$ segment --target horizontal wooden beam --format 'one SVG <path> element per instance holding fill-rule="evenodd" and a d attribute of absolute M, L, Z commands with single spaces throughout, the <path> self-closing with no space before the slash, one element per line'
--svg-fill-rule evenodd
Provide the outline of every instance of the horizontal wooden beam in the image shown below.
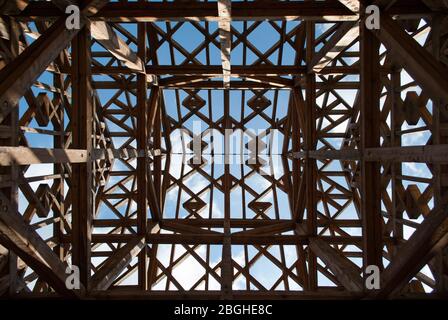
<path fill-rule="evenodd" d="M 281 234 L 281 233 L 294 230 L 296 226 L 296 222 L 283 222 L 279 223 L 266 226 L 254 228 L 249 230 L 241 231 L 232 234 L 235 236 L 241 236 L 260 235 L 277 234 Z"/>
<path fill-rule="evenodd" d="M 98 20 L 116 22 L 149 22 L 173 20 L 180 21 L 197 21 L 201 20 L 210 21 L 219 21 L 219 17 L 216 2 L 205 3 L 186 2 L 177 1 L 168 3 L 149 2 L 141 3 L 132 2 L 126 3 L 109 3 L 99 12 L 91 18 Z M 298 2 L 294 3 L 265 1 L 260 3 L 232 3 L 232 20 L 265 20 L 269 19 L 276 20 L 323 20 L 328 21 L 355 20 L 356 16 L 352 12 L 342 5 L 333 1 L 329 3 L 315 2 Z M 55 6 L 47 3 L 30 3 L 26 10 L 19 15 L 23 18 L 50 17 L 58 16 L 62 13 L 56 10 Z"/>
<path fill-rule="evenodd" d="M 371 148 L 366 148 L 363 155 L 360 150 L 354 149 L 332 150 L 321 150 L 305 152 L 299 152 L 293 153 L 294 158 L 299 159 L 308 157 L 320 160 L 358 160 L 388 162 L 409 162 L 432 163 L 448 163 L 448 159 L 446 155 L 448 154 L 448 145 L 428 145 L 426 146 L 389 147 Z"/>
<path fill-rule="evenodd" d="M 426 146 L 416 146 L 398 147 L 376 148 L 369 148 L 365 150 L 364 157 L 366 161 L 380 161 L 403 162 L 439 163 L 448 163 L 448 145 L 428 145 Z"/>
<path fill-rule="evenodd" d="M 86 163 L 84 162 L 105 159 L 115 159 L 113 158 L 128 159 L 137 158 L 146 156 L 146 151 L 128 148 L 126 149 L 95 149 L 90 152 L 86 150 L 68 149 L 52 149 L 38 148 L 16 147 L 0 147 L 0 165 L 7 166 L 14 164 L 21 165 L 26 165 L 44 163 Z M 448 151 L 448 145 L 430 145 L 427 146 L 367 148 L 362 156 L 360 151 L 355 149 L 333 150 L 321 150 L 305 152 L 299 152 L 293 153 L 294 158 L 298 159 L 308 157 L 321 160 L 360 160 L 363 156 L 366 161 L 401 162 L 448 163 L 446 155 Z"/>
<path fill-rule="evenodd" d="M 27 165 L 45 163 L 83 163 L 103 159 L 112 159 L 116 158 L 127 159 L 142 157 L 145 157 L 146 153 L 144 150 L 128 149 L 95 149 L 91 151 L 74 149 L 52 149 L 38 148 L 16 147 L 0 147 L 0 165 L 7 166 L 14 164 L 19 165 Z"/>
<path fill-rule="evenodd" d="M 45 163 L 81 163 L 89 161 L 89 155 L 86 150 L 62 149 L 44 149 L 38 148 L 16 147 L 0 147 L 0 165 L 9 166 L 14 164 L 19 165 L 25 165 Z"/>
<path fill-rule="evenodd" d="M 222 76 L 222 65 L 181 65 L 177 66 L 165 65 L 150 65 L 146 67 L 146 73 L 157 75 L 171 75 L 194 76 L 206 76 L 215 77 Z M 306 67 L 300 66 L 289 66 L 267 65 L 239 66 L 233 65 L 231 71 L 231 77 L 254 76 L 260 75 L 263 76 L 291 76 L 306 73 Z M 99 67 L 92 67 L 92 74 L 129 74 L 129 69 L 116 67 Z M 338 73 L 342 73 L 350 70 L 349 68 L 341 67 L 337 67 L 331 70 Z M 354 67 L 352 72 L 359 72 Z"/>
<path fill-rule="evenodd" d="M 224 239 L 224 234 L 210 234 L 206 235 L 202 234 L 153 234 L 149 233 L 146 238 L 146 242 L 150 244 L 186 244 L 190 245 L 199 244 L 222 244 Z M 231 243 L 243 245 L 289 245 L 308 244 L 310 238 L 306 235 L 230 235 Z M 117 243 L 128 242 L 137 236 L 134 234 L 92 234 L 92 243 Z M 361 245 L 362 241 L 362 236 L 320 236 L 319 238 L 331 244 L 346 244 Z M 393 238 L 384 237 L 384 242 L 391 244 L 397 242 Z M 70 242 L 70 237 L 63 235 L 61 242 Z"/>
<path fill-rule="evenodd" d="M 272 227 L 281 224 L 289 224 L 296 223 L 292 220 L 282 219 L 269 220 L 255 219 L 232 219 L 230 222 L 230 228 L 253 228 Z M 163 224 L 173 222 L 179 225 L 184 225 L 196 228 L 224 228 L 224 219 L 163 219 Z M 131 227 L 137 225 L 137 219 L 96 219 L 92 222 L 94 226 L 99 228 L 104 227 Z M 327 219 L 318 219 L 317 224 L 320 227 L 328 226 L 330 224 L 336 225 L 342 227 L 361 227 L 361 220 L 353 220 L 337 219 L 333 220 Z M 306 222 L 306 219 L 302 221 Z"/>
<path fill-rule="evenodd" d="M 201 244 L 205 243 L 212 244 L 223 244 L 224 240 L 224 234 L 220 235 L 190 235 L 186 234 L 178 235 L 156 234 L 151 234 L 147 236 L 147 241 L 151 243 L 157 243 L 161 244 L 166 243 L 193 244 Z M 231 235 L 230 238 L 232 244 L 247 244 L 270 245 L 278 244 L 289 245 L 296 245 L 308 240 L 306 237 L 301 237 L 293 235 L 287 235 L 278 236 L 274 235 L 266 236 L 267 235 L 257 236 L 252 235 L 244 236 Z M 352 240 L 350 239 L 339 239 L 340 241 Z M 338 239 L 331 239 L 335 241 L 338 241 Z"/>
<path fill-rule="evenodd" d="M 269 81 L 260 82 L 250 81 L 231 81 L 229 89 L 236 90 L 267 89 L 290 90 L 295 86 L 299 85 L 303 88 L 307 88 L 301 82 L 278 77 L 269 83 Z M 172 83 L 167 83 L 170 78 L 166 78 L 159 80 L 158 87 L 165 89 L 223 89 L 222 81 L 194 81 L 190 80 L 186 77 L 180 81 L 175 81 Z M 326 82 L 318 82 L 315 87 L 319 90 L 336 90 L 341 89 L 352 90 L 359 89 L 359 82 L 351 81 L 338 82 L 334 81 L 330 81 Z M 109 81 L 94 81 L 92 86 L 96 89 L 112 89 L 135 90 L 137 86 L 136 81 L 123 82 Z M 281 79 L 282 83 L 280 84 L 275 81 Z"/>
<path fill-rule="evenodd" d="M 180 223 L 176 221 L 172 221 L 175 219 L 171 219 L 167 220 L 164 220 L 160 221 L 160 228 L 171 231 L 176 232 L 195 234 L 202 234 L 206 235 L 210 234 L 214 235 L 218 234 L 219 236 L 219 232 L 207 230 L 197 226 L 192 226 L 187 223 Z"/>
<path fill-rule="evenodd" d="M 302 75 L 307 73 L 307 67 L 303 66 L 273 65 L 250 65 L 244 66 L 232 65 L 230 76 L 236 78 L 241 78 L 251 76 L 263 76 L 267 77 L 280 76 L 293 76 Z M 188 77 L 186 76 L 222 77 L 222 66 L 214 65 L 180 65 L 176 66 L 166 65 L 150 65 L 146 67 L 146 73 L 159 76 L 164 75 L 170 75 Z M 355 66 L 328 66 L 316 73 L 329 75 L 354 74 L 359 74 L 359 67 Z M 128 68 L 124 67 L 108 66 L 92 66 L 92 74 L 112 75 L 123 74 L 133 74 L 134 72 Z M 388 68 L 384 67 L 382 69 L 383 72 L 389 72 Z M 62 73 L 69 73 L 69 70 L 61 69 Z"/>
<path fill-rule="evenodd" d="M 14 164 L 21 165 L 26 165 L 44 163 L 84 163 L 88 161 L 119 158 L 122 159 L 129 159 L 143 157 L 147 155 L 144 150 L 140 150 L 128 148 L 124 149 L 95 149 L 90 152 L 86 150 L 68 149 L 52 149 L 38 148 L 16 147 L 0 147 L 0 165 L 7 166 Z M 321 160 L 359 160 L 363 158 L 367 161 L 401 162 L 442 163 L 448 163 L 446 155 L 448 151 L 448 145 L 430 145 L 427 146 L 367 148 L 362 156 L 360 151 L 355 149 L 333 150 L 321 150 L 305 152 L 299 152 L 293 153 L 293 157 L 297 159 L 308 157 Z"/>
<path fill-rule="evenodd" d="M 361 151 L 354 149 L 346 149 L 342 150 L 316 150 L 305 152 L 298 152 L 294 153 L 294 157 L 299 159 L 308 157 L 314 159 L 323 160 L 327 159 L 336 160 L 357 160 L 361 159 Z"/>
<path fill-rule="evenodd" d="M 139 3 L 135 2 L 121 3 L 110 3 L 92 17 L 92 19 L 115 22 L 147 22 L 176 20 L 177 21 L 218 21 L 219 17 L 216 7 L 216 2 L 202 3 L 174 1 L 167 3 L 151 2 Z M 245 20 L 303 20 L 326 21 L 356 21 L 359 17 L 344 5 L 335 1 L 325 2 L 316 1 L 302 2 L 281 2 L 262 1 L 258 2 L 236 2 L 232 4 L 232 20 L 236 21 Z M 404 18 L 433 14 L 431 10 L 420 1 L 412 0 L 400 0 L 386 12 L 392 15 L 398 15 Z M 40 3 L 31 2 L 28 6 L 18 17 L 23 19 L 48 18 L 61 16 L 61 12 L 51 3 L 41 1 Z"/>
<path fill-rule="evenodd" d="M 258 89 L 291 89 L 294 85 L 294 80 L 284 79 L 282 84 L 277 83 L 273 80 L 271 83 L 253 81 L 248 81 L 244 80 L 240 81 L 230 81 L 229 86 L 224 89 L 237 89 L 239 90 Z M 187 81 L 183 83 L 179 84 L 178 83 L 172 84 L 166 83 L 166 78 L 159 81 L 159 86 L 165 88 L 176 88 L 180 87 L 184 89 L 223 89 L 222 81 L 203 81 L 193 82 Z"/>

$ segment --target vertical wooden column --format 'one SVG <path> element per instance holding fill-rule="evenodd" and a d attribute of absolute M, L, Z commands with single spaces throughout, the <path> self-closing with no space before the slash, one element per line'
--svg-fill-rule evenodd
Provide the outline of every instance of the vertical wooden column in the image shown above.
<path fill-rule="evenodd" d="M 148 201 L 149 207 L 151 211 L 153 221 L 158 222 L 162 221 L 162 213 L 160 205 L 160 194 L 157 193 L 154 181 L 154 176 L 160 174 L 153 171 L 158 167 L 154 165 L 154 170 L 152 170 L 150 166 L 147 167 L 148 173 L 147 177 L 148 181 L 147 189 L 148 187 Z M 160 99 L 161 89 L 157 86 L 152 86 L 151 89 L 148 105 L 147 137 L 151 137 L 156 130 L 153 129 L 157 126 L 160 126 L 160 123 L 157 123 L 156 118 L 158 111 L 160 107 Z"/>
<path fill-rule="evenodd" d="M 223 186 L 224 190 L 224 236 L 222 256 L 222 267 L 221 276 L 222 280 L 221 287 L 223 298 L 227 299 L 231 298 L 232 292 L 233 269 L 231 251 L 231 237 L 230 220 L 231 216 L 230 211 L 231 199 L 230 195 L 231 189 L 230 168 L 229 164 L 230 156 L 230 137 L 225 136 L 225 148 L 224 180 Z M 229 90 L 224 90 L 224 129 L 231 129 L 231 125 L 229 116 L 230 92 Z"/>
<path fill-rule="evenodd" d="M 365 22 L 365 16 L 361 14 L 360 33 L 360 57 L 361 71 L 360 82 L 361 105 L 360 116 L 361 128 L 360 132 L 362 155 L 364 149 L 369 148 L 380 147 L 380 67 L 379 52 L 380 44 L 378 40 L 371 31 L 366 28 Z M 375 265 L 381 268 L 382 262 L 382 233 L 381 200 L 381 185 L 380 162 L 367 162 L 361 159 L 361 212 L 363 223 L 363 258 L 364 268 L 369 265 Z M 365 12 L 364 6 L 360 12 Z"/>
<path fill-rule="evenodd" d="M 153 177 L 153 172 L 148 164 L 147 169 L 147 190 L 148 204 L 151 211 L 151 225 L 159 224 L 162 219 L 162 212 L 159 203 L 160 198 L 157 195 Z M 148 106 L 148 119 L 147 123 L 148 131 L 148 137 L 150 136 L 156 123 L 155 119 L 157 112 L 157 108 L 160 108 L 160 94 L 161 89 L 156 86 L 152 86 Z M 153 243 L 151 246 L 149 266 L 147 274 L 148 288 L 150 289 L 155 282 L 157 271 L 157 255 L 158 245 Z M 156 124 L 160 126 L 160 123 Z"/>
<path fill-rule="evenodd" d="M 162 102 L 163 98 L 163 94 L 160 89 L 157 98 L 157 108 L 155 112 L 155 119 L 154 124 L 152 129 L 153 149 L 155 153 L 154 156 L 154 168 L 153 172 L 154 186 L 156 197 L 162 216 L 163 214 L 163 200 L 164 198 L 162 190 L 162 157 L 161 153 L 162 141 L 162 108 L 164 108 Z M 153 64 L 158 64 L 158 61 L 156 51 L 154 47 L 157 40 L 156 34 L 154 40 L 152 36 L 150 37 L 153 41 L 152 58 Z"/>
<path fill-rule="evenodd" d="M 146 235 L 147 229 L 147 218 L 148 202 L 147 198 L 148 188 L 148 157 L 139 157 L 137 160 L 137 215 L 137 233 L 142 236 Z M 147 83 L 145 74 L 137 74 L 137 149 L 148 151 L 148 116 L 147 93 Z M 148 286 L 147 275 L 147 246 L 138 254 L 138 277 L 139 285 L 142 290 L 147 290 Z M 138 23 L 138 57 L 145 63 L 146 61 L 146 23 Z"/>
<path fill-rule="evenodd" d="M 448 136 L 442 132 L 448 127 L 448 101 L 444 101 L 441 99 L 437 99 L 433 101 L 433 130 L 432 132 L 434 145 L 441 144 L 448 144 Z M 437 207 L 446 205 L 448 201 L 448 165 L 435 164 L 433 168 L 434 174 L 434 206 Z M 434 259 L 431 261 L 430 265 L 435 272 L 436 287 L 436 291 L 440 293 L 448 293 L 448 271 L 445 265 L 445 261 L 448 261 L 448 249 L 444 248 L 439 251 Z M 440 61 L 442 45 L 441 40 L 442 24 L 445 17 L 436 15 L 432 19 L 432 52 L 435 58 Z"/>
<path fill-rule="evenodd" d="M 158 153 L 154 157 L 154 182 L 156 197 L 158 201 L 158 204 L 162 214 L 163 214 L 162 189 L 162 157 L 160 152 L 161 150 L 161 142 L 162 138 L 161 129 L 162 117 L 161 108 L 162 110 L 161 104 L 161 100 L 162 96 L 160 93 L 158 102 L 160 106 L 157 108 L 154 126 L 153 139 L 153 150 Z"/>
<path fill-rule="evenodd" d="M 308 152 L 316 149 L 316 76 L 313 72 L 306 75 L 306 95 L 304 139 L 304 150 L 306 151 L 305 168 L 306 194 L 307 230 L 310 237 L 316 236 L 317 232 L 317 173 L 316 160 L 309 157 Z M 309 20 L 306 24 L 306 60 L 307 64 L 311 63 L 314 54 L 315 44 L 315 23 Z M 308 278 L 308 284 L 309 290 L 316 290 L 318 285 L 317 280 L 317 259 L 314 253 L 308 247 L 308 265 L 309 269 Z"/>
<path fill-rule="evenodd" d="M 390 77 L 391 77 L 389 93 L 391 96 L 392 101 L 391 114 L 391 140 L 390 142 L 392 147 L 399 147 L 402 145 L 401 134 L 397 135 L 397 131 L 401 131 L 401 127 L 403 122 L 400 112 L 400 108 L 402 108 L 401 99 L 401 69 L 393 65 Z M 403 207 L 398 200 L 400 195 L 404 194 L 403 184 L 401 179 L 396 178 L 402 174 L 401 163 L 392 163 L 391 166 L 392 209 L 391 216 L 392 221 L 393 237 L 399 239 L 403 239 L 403 224 L 397 222 L 397 220 L 403 218 Z"/>
<path fill-rule="evenodd" d="M 11 251 L 9 252 L 10 274 L 10 293 L 15 294 L 18 290 L 20 276 L 18 269 L 18 257 Z M 20 38 L 19 24 L 14 18 L 10 18 L 10 47 L 12 55 L 16 58 L 20 53 Z M 13 164 L 10 169 L 11 178 L 12 184 L 10 190 L 12 209 L 18 212 L 19 209 L 18 204 L 18 180 L 20 167 Z M 14 108 L 9 119 L 13 133 L 10 140 L 10 144 L 13 146 L 19 146 L 19 129 L 18 125 L 19 121 L 19 108 Z"/>
<path fill-rule="evenodd" d="M 155 282 L 157 274 L 157 258 L 158 244 L 152 243 L 151 248 L 149 255 L 149 263 L 147 275 L 148 289 L 150 290 Z M 153 65 L 158 65 L 157 48 L 157 44 L 158 40 L 157 36 L 157 32 L 152 24 L 153 23 L 147 23 L 146 26 L 147 37 L 149 44 L 149 51 L 150 59 Z M 150 103 L 153 103 L 153 96 L 156 92 L 162 96 L 158 97 L 157 105 L 163 101 L 162 92 L 158 93 L 158 89 L 152 86 L 151 91 L 151 96 Z M 158 164 L 155 162 L 161 162 L 161 157 L 154 157 L 155 164 L 154 165 L 154 170 L 157 170 Z M 163 214 L 163 196 L 159 208 Z M 160 109 L 164 107 L 162 103 L 157 107 Z M 167 173 L 166 179 L 169 181 L 169 174 Z M 158 191 L 155 187 L 156 195 Z M 152 104 L 150 107 L 153 108 Z"/>
<path fill-rule="evenodd" d="M 11 205 L 11 209 L 16 212 L 18 211 L 18 171 L 20 168 L 14 164 L 8 167 L 0 167 L 0 174 L 3 175 L 9 176 L 11 180 L 11 185 L 0 190 L 8 199 Z M 19 140 L 18 122 L 19 120 L 18 107 L 14 106 L 11 113 L 0 123 L 2 125 L 9 126 L 11 134 L 10 136 L 2 138 L 0 137 L 1 146 L 18 146 Z M 8 255 L 9 281 L 9 294 L 14 295 L 17 291 L 19 279 L 17 264 L 17 255 L 9 249 Z M 19 55 L 19 31 L 17 22 L 12 18 L 8 17 L 7 20 L 9 22 L 8 29 L 10 38 L 9 45 L 9 49 L 13 58 Z"/>
<path fill-rule="evenodd" d="M 72 139 L 72 149 L 81 149 L 92 150 L 93 121 L 93 91 L 91 85 L 91 78 L 90 69 L 91 63 L 90 50 L 91 46 L 90 35 L 90 30 L 87 25 L 78 34 L 75 38 L 72 44 L 72 118 L 71 120 L 73 137 Z M 72 263 L 78 267 L 80 271 L 80 281 L 88 291 L 90 285 L 91 269 L 91 238 L 93 211 L 92 174 L 92 163 L 89 161 L 72 165 L 72 251 L 73 259 Z"/>
<path fill-rule="evenodd" d="M 290 96 L 289 109 L 289 115 L 291 123 L 291 132 L 292 148 L 292 152 L 300 152 L 300 127 L 298 115 L 298 107 L 304 107 L 298 104 L 295 97 L 296 96 L 292 90 Z M 292 206 L 296 221 L 301 221 L 304 216 L 299 216 L 297 207 L 298 203 L 297 203 L 299 196 L 299 187 L 301 179 L 300 174 L 300 159 L 295 159 L 292 164 L 292 187 L 290 191 L 292 194 L 291 200 L 292 202 L 291 206 Z M 293 90 L 301 90 L 301 88 L 294 88 Z"/>
<path fill-rule="evenodd" d="M 59 92 L 54 92 L 54 101 L 60 100 L 61 102 L 56 111 L 57 117 L 52 117 L 52 122 L 54 130 L 59 132 L 62 134 L 54 136 L 53 141 L 54 148 L 64 149 L 65 145 L 65 136 L 61 133 L 65 133 L 64 118 L 64 96 Z M 53 181 L 53 186 L 54 194 L 59 204 L 52 207 L 54 213 L 54 217 L 66 219 L 65 214 L 66 214 L 64 196 L 64 180 L 62 177 Z M 53 234 L 58 244 L 52 249 L 61 260 L 65 260 L 65 248 L 61 243 L 63 231 L 64 229 L 62 219 L 53 224 Z M 53 76 L 54 86 L 63 90 L 64 86 L 64 76 L 61 74 L 56 74 Z M 63 164 L 54 164 L 53 166 L 54 174 L 64 175 L 65 171 Z M 60 61 L 63 61 L 63 52 L 60 55 Z"/>

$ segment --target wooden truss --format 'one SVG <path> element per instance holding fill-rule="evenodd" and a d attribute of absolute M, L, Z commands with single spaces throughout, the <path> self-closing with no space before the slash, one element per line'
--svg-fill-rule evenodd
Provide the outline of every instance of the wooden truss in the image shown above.
<path fill-rule="evenodd" d="M 53 1 L 0 0 L 0 297 L 130 298 L 289 299 L 329 298 L 334 299 L 446 296 L 448 285 L 448 19 L 448 1 L 417 0 L 233 1 L 81 1 L 81 29 L 67 30 L 65 8 L 78 0 Z M 231 157 L 230 149 L 216 150 L 213 143 L 228 129 L 243 131 L 257 128 L 262 141 L 254 154 L 248 151 L 253 140 L 241 142 L 240 164 L 218 164 L 212 160 Z M 381 272 L 381 288 L 372 291 L 365 286 L 366 266 L 377 265 Z M 372 3 L 380 7 L 380 30 L 367 29 L 365 8 Z M 79 267 L 80 289 L 72 290 L 66 286 L 67 266 Z M 204 151 L 194 163 L 193 140 L 199 139 Z M 274 130 L 280 134 L 278 153 L 271 150 Z M 192 123 L 201 123 L 203 135 L 195 134 Z"/>

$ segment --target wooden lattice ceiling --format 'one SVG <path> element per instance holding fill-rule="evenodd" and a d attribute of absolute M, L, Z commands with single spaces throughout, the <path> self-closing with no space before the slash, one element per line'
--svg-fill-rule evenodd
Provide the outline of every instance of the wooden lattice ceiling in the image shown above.
<path fill-rule="evenodd" d="M 9 0 L 0 2 L 0 296 L 25 296 L 179 298 L 376 298 L 446 294 L 448 285 L 447 234 L 448 144 L 448 10 L 447 1 L 423 0 L 229 1 L 89 1 L 59 0 L 45 1 Z M 212 148 L 212 139 L 221 139 L 226 129 L 257 129 L 264 142 L 253 155 L 243 143 L 241 155 L 255 157 L 257 161 L 226 164 L 214 160 L 229 156 L 229 152 Z M 82 10 L 81 30 L 67 30 L 63 13 L 69 4 L 78 4 Z M 367 291 L 363 278 L 369 264 L 381 268 L 381 290 Z M 366 6 L 372 4 L 381 7 L 381 29 L 369 30 L 364 23 Z M 198 164 L 185 162 L 193 157 L 194 122 L 201 123 L 203 154 Z M 65 285 L 67 265 L 79 266 L 82 290 L 70 290 Z M 281 145 L 275 153 L 268 147 L 275 130 Z"/>

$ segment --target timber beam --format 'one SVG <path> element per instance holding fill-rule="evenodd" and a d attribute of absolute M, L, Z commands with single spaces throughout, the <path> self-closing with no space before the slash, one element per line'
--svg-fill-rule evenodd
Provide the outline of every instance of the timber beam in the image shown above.
<path fill-rule="evenodd" d="M 78 29 L 68 30 L 66 27 L 65 17 L 61 17 L 43 34 L 29 46 L 15 59 L 0 71 L 0 124 L 4 119 L 18 103 L 20 98 L 29 90 L 39 76 L 61 52 L 65 48 L 69 45 L 71 41 L 79 31 Z M 85 15 L 95 11 L 105 5 L 106 0 L 89 2 L 87 6 L 82 9 L 80 23 L 82 28 L 87 22 Z"/>
<path fill-rule="evenodd" d="M 120 61 L 133 72 L 140 73 L 145 73 L 144 63 L 129 47 L 125 41 L 120 37 L 116 33 L 108 23 L 103 21 L 91 21 L 90 26 L 91 37 L 94 39 L 111 53 L 116 59 Z M 76 1 L 70 0 L 51 0 L 62 12 L 65 12 L 67 6 L 76 4 Z M 89 7 L 91 8 L 87 8 L 88 16 L 90 16 L 98 11 L 99 6 Z M 94 0 L 90 3 L 102 3 L 101 7 L 110 1 L 102 0 L 98 1 Z M 155 81 L 151 77 L 150 82 Z M 96 11 L 92 11 L 93 8 Z"/>
<path fill-rule="evenodd" d="M 356 41 L 359 36 L 359 22 L 348 21 L 350 22 L 343 22 L 329 40 L 325 44 L 323 48 L 313 56 L 313 60 L 311 62 L 308 66 L 308 72 L 315 73 L 319 73 L 337 57 L 345 50 L 346 50 Z"/>
<path fill-rule="evenodd" d="M 106 260 L 99 269 L 93 276 L 91 280 L 92 284 L 92 290 L 106 290 L 112 285 L 114 281 L 122 272 L 127 267 L 134 257 L 136 257 L 146 245 L 143 237 L 137 237 L 113 253 L 113 255 Z"/>
<path fill-rule="evenodd" d="M 364 288 L 362 279 L 360 275 L 362 270 L 358 267 L 338 250 L 332 247 L 326 242 L 317 238 L 310 238 L 309 245 L 311 249 L 328 267 L 343 286 L 350 292 L 361 292 Z"/>
<path fill-rule="evenodd" d="M 391 262 L 383 272 L 381 276 L 381 289 L 373 295 L 377 298 L 386 298 L 393 294 L 399 293 L 399 290 L 432 258 L 437 251 L 445 247 L 448 243 L 448 208 L 445 204 L 434 209 L 428 214 L 420 225 L 414 232 L 410 238 L 402 245 L 395 256 L 393 256 Z"/>
<path fill-rule="evenodd" d="M 231 23 L 231 10 L 232 5 L 231 0 L 218 0 L 218 13 L 220 18 L 218 23 L 219 27 L 220 40 L 221 46 L 221 52 L 222 70 L 223 84 L 224 88 L 230 88 L 231 62 L 231 48 L 232 44 Z"/>
<path fill-rule="evenodd" d="M 380 146 L 380 126 L 381 122 L 380 103 L 381 84 L 380 63 L 380 42 L 370 32 L 365 23 L 366 16 L 364 4 L 361 8 L 360 37 L 360 65 L 361 69 L 360 80 L 361 84 L 360 91 L 360 144 L 361 152 L 365 153 L 367 148 L 375 148 Z M 375 265 L 382 269 L 383 228 L 383 223 L 381 215 L 381 169 L 379 161 L 375 161 L 368 162 L 362 159 L 360 176 L 361 180 L 360 190 L 362 195 L 361 200 L 360 210 L 363 223 L 363 266 Z"/>
<path fill-rule="evenodd" d="M 298 245 L 296 244 L 307 245 L 309 242 L 309 235 L 255 235 L 235 235 L 225 236 L 223 233 L 219 234 L 194 234 L 190 233 L 176 234 L 155 234 L 149 233 L 146 237 L 147 244 L 183 244 L 187 245 L 216 244 L 222 244 L 225 237 L 229 237 L 232 245 Z M 136 234 L 112 234 L 92 234 L 92 243 L 126 243 L 135 238 Z M 320 236 L 319 238 L 330 244 L 337 245 L 362 245 L 362 237 L 358 236 Z M 384 237 L 382 240 L 386 243 L 394 243 L 397 241 L 391 238 Z M 71 240 L 67 237 L 63 237 L 63 242 L 68 242 Z"/>
<path fill-rule="evenodd" d="M 5 166 L 9 166 L 14 164 L 19 165 L 27 165 L 45 163 L 85 163 L 97 160 L 109 159 L 110 160 L 118 158 L 123 159 L 142 158 L 148 155 L 149 151 L 128 148 L 122 149 L 95 149 L 91 150 L 83 149 L 54 149 L 38 148 L 16 147 L 0 147 L 0 165 Z"/>
<path fill-rule="evenodd" d="M 302 20 L 325 21 L 356 21 L 360 17 L 338 1 L 324 2 L 313 1 L 307 2 L 277 2 L 263 1 L 255 3 L 236 2 L 232 4 L 232 20 L 236 21 L 247 20 Z M 144 22 L 167 21 L 196 21 L 200 20 L 211 21 L 219 21 L 219 15 L 216 9 L 216 3 L 184 3 L 175 1 L 168 3 L 148 2 L 142 3 L 130 2 L 125 4 L 121 3 L 109 3 L 91 19 L 114 22 Z M 410 0 L 400 0 L 386 12 L 392 15 L 396 15 L 405 18 L 425 15 L 429 16 L 434 12 L 420 1 Z M 62 13 L 52 4 L 47 2 L 37 3 L 31 2 L 26 9 L 15 17 L 22 19 L 59 17 Z"/>
<path fill-rule="evenodd" d="M 2 210 L 0 214 L 0 243 L 5 247 L 17 254 L 23 260 L 55 290 L 59 293 L 67 297 L 78 297 L 83 294 L 84 287 L 78 292 L 67 289 L 66 284 L 66 264 L 61 261 L 35 230 L 30 227 L 17 212 L 12 212 L 9 200 L 0 192 L 0 200 Z"/>
<path fill-rule="evenodd" d="M 396 61 L 401 64 L 412 77 L 417 81 L 424 91 L 428 92 L 433 98 L 438 98 L 443 99 L 444 103 L 448 105 L 448 80 L 446 75 L 448 74 L 448 67 L 433 57 L 430 52 L 423 47 L 410 36 L 406 32 L 402 27 L 387 14 L 381 14 L 381 29 L 372 31 L 378 38 L 395 57 Z"/>
<path fill-rule="evenodd" d="M 402 147 L 389 147 L 367 148 L 363 151 L 355 149 L 331 150 L 320 150 L 305 152 L 296 152 L 291 155 L 296 159 L 301 159 L 307 157 L 320 160 L 339 160 L 343 161 L 358 160 L 363 160 L 367 162 L 373 162 L 377 161 L 382 162 L 392 162 L 396 163 L 403 162 L 432 163 L 447 163 L 448 161 L 446 156 L 448 152 L 448 145 L 444 144 L 439 145 L 414 146 Z"/>

